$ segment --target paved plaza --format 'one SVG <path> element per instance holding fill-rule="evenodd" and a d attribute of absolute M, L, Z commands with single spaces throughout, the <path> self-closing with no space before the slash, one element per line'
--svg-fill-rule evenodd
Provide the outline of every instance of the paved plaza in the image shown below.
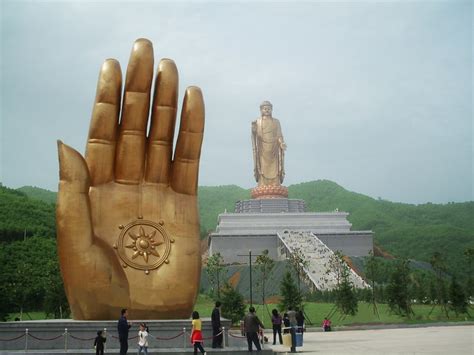
<path fill-rule="evenodd" d="M 434 354 L 465 355 L 474 354 L 474 326 L 439 326 L 433 327 L 394 329 L 360 330 L 327 332 L 309 332 L 304 334 L 304 346 L 298 349 L 298 353 L 309 354 L 380 354 L 384 355 L 391 354 Z M 276 352 L 285 353 L 289 349 L 279 345 L 270 347 Z"/>

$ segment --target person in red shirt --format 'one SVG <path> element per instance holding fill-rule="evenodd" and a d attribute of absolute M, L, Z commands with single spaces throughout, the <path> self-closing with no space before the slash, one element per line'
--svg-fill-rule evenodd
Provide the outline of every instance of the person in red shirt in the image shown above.
<path fill-rule="evenodd" d="M 331 331 L 331 321 L 326 317 L 325 317 L 322 325 L 323 329 L 323 331 Z"/>

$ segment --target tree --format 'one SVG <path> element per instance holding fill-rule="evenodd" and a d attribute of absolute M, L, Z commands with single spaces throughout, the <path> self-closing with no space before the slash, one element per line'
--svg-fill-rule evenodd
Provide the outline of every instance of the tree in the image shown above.
<path fill-rule="evenodd" d="M 329 268 L 326 272 L 334 272 L 336 275 L 336 287 L 334 288 L 336 309 L 344 316 L 357 314 L 358 308 L 357 296 L 354 287 L 354 286 L 350 280 L 350 268 L 344 260 L 344 256 L 340 251 L 336 251 L 331 257 L 329 263 Z"/>
<path fill-rule="evenodd" d="M 221 274 L 224 268 L 223 262 L 223 258 L 220 253 L 215 253 L 208 258 L 206 271 L 207 273 L 209 282 L 211 286 L 211 293 L 214 298 L 217 292 L 217 298 L 220 299 L 220 282 Z"/>
<path fill-rule="evenodd" d="M 410 272 L 407 259 L 397 261 L 395 268 L 390 276 L 389 284 L 387 285 L 386 294 L 389 307 L 392 312 L 399 315 L 409 317 L 414 313 L 411 307 L 410 291 Z"/>
<path fill-rule="evenodd" d="M 474 286 L 473 275 L 474 271 L 473 267 L 474 263 L 474 248 L 466 248 L 464 251 L 464 255 L 468 265 L 467 274 L 468 276 L 466 288 L 466 292 L 468 297 L 473 297 L 474 295 Z"/>
<path fill-rule="evenodd" d="M 262 304 L 265 304 L 265 282 L 272 270 L 275 264 L 273 259 L 268 256 L 269 252 L 268 250 L 264 250 L 261 255 L 257 256 L 256 261 L 257 270 L 261 271 L 260 272 L 260 281 L 262 293 Z"/>
<path fill-rule="evenodd" d="M 465 293 L 462 288 L 457 281 L 454 275 L 451 280 L 450 289 L 450 301 L 451 299 L 450 308 L 454 311 L 456 315 L 466 313 L 468 313 L 468 304 Z"/>
<path fill-rule="evenodd" d="M 290 254 L 289 259 L 290 265 L 292 265 L 295 270 L 297 274 L 298 282 L 298 291 L 301 292 L 301 277 L 303 277 L 305 273 L 304 269 L 308 267 L 309 261 L 307 260 L 306 259 L 304 254 L 301 249 L 297 248 L 294 248 L 292 252 Z"/>
<path fill-rule="evenodd" d="M 416 300 L 420 304 L 426 303 L 427 299 L 429 299 L 428 295 L 430 286 L 430 278 L 427 274 L 418 272 L 413 274 L 411 280 L 412 281 L 411 286 L 411 292 L 412 298 Z"/>
<path fill-rule="evenodd" d="M 291 273 L 287 270 L 281 282 L 280 287 L 280 292 L 282 297 L 281 301 L 279 305 L 280 310 L 283 311 L 287 310 L 291 307 L 293 310 L 297 307 L 301 307 L 302 303 L 302 297 L 301 293 L 294 282 Z"/>
<path fill-rule="evenodd" d="M 244 317 L 245 313 L 245 308 L 244 299 L 242 295 L 230 285 L 227 282 L 222 289 L 222 301 L 221 299 L 222 307 L 222 313 L 223 317 L 231 320 L 233 325 Z"/>
<path fill-rule="evenodd" d="M 374 256 L 373 250 L 371 250 L 367 259 L 366 257 L 365 264 L 366 276 L 371 285 L 370 291 L 371 295 L 371 302 L 373 306 L 373 311 L 377 316 L 380 319 L 376 303 L 376 282 L 377 274 L 379 270 L 379 264 L 378 260 Z"/>
<path fill-rule="evenodd" d="M 20 319 L 24 312 L 42 309 L 46 290 L 45 280 L 47 272 L 48 261 L 58 264 L 55 239 L 40 237 L 31 237 L 26 239 L 0 244 L 0 264 L 3 268 L 0 274 L 0 283 L 2 286 L 2 292 L 6 298 L 1 300 L 9 304 L 8 313 L 20 312 Z"/>
<path fill-rule="evenodd" d="M 431 304 L 436 304 L 437 300 L 437 295 L 436 280 L 432 277 L 429 282 L 429 290 L 428 294 L 429 300 Z"/>
<path fill-rule="evenodd" d="M 63 281 L 59 269 L 59 265 L 56 260 L 48 260 L 45 277 L 45 291 L 44 304 L 43 308 L 47 316 L 51 315 L 55 318 L 63 319 L 69 316 L 70 311 L 67 299 L 64 290 Z"/>
<path fill-rule="evenodd" d="M 345 269 L 342 273 L 341 281 L 339 285 L 336 289 L 336 305 L 341 314 L 345 315 L 355 315 L 358 310 L 358 306 L 357 297 L 352 283 L 349 279 L 349 270 Z"/>
<path fill-rule="evenodd" d="M 433 269 L 435 273 L 436 281 L 435 286 L 436 284 L 436 291 L 437 297 L 436 301 L 433 306 L 432 311 L 436 305 L 440 305 L 444 311 L 447 318 L 449 318 L 447 303 L 448 303 L 447 296 L 446 284 L 444 278 L 446 274 L 446 267 L 445 260 L 441 253 L 435 251 L 431 258 L 431 264 Z"/>

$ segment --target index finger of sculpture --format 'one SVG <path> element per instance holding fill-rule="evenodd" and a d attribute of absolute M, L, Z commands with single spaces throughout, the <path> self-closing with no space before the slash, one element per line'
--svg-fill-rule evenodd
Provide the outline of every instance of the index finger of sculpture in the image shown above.
<path fill-rule="evenodd" d="M 203 98 L 201 90 L 197 87 L 188 87 L 185 94 L 181 116 L 180 128 L 172 168 L 172 177 L 171 186 L 177 192 L 191 195 L 195 195 L 197 192 L 199 164 L 204 127 L 204 123 L 205 115 Z"/>
<path fill-rule="evenodd" d="M 148 139 L 147 158 L 145 180 L 149 182 L 168 184 L 169 180 L 170 170 L 172 155 L 172 149 L 175 127 L 178 91 L 178 72 L 175 63 L 169 59 L 162 59 L 158 67 L 158 72 L 156 78 L 152 108 L 150 131 Z"/>
<path fill-rule="evenodd" d="M 115 59 L 108 59 L 103 64 L 100 71 L 95 100 L 90 126 L 85 155 L 91 178 L 91 183 L 93 187 L 113 180 L 114 176 L 114 162 L 118 121 L 120 109 L 122 82 L 122 77 L 120 65 Z"/>
<path fill-rule="evenodd" d="M 124 98 L 123 101 L 119 135 L 116 151 L 115 164 L 115 180 L 120 183 L 131 184 L 137 184 L 141 181 L 143 174 L 145 161 L 145 152 L 146 132 L 149 110 L 150 96 L 150 92 L 153 76 L 153 48 L 151 42 L 145 39 L 138 39 L 135 43 L 131 54 L 127 70 Z"/>

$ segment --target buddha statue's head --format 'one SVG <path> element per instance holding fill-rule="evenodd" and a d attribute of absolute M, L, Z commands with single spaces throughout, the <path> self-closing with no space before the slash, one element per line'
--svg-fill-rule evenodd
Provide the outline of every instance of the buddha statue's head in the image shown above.
<path fill-rule="evenodd" d="M 260 107 L 261 116 L 264 117 L 271 117 L 272 115 L 272 110 L 273 106 L 272 105 L 269 101 L 263 101 Z"/>

